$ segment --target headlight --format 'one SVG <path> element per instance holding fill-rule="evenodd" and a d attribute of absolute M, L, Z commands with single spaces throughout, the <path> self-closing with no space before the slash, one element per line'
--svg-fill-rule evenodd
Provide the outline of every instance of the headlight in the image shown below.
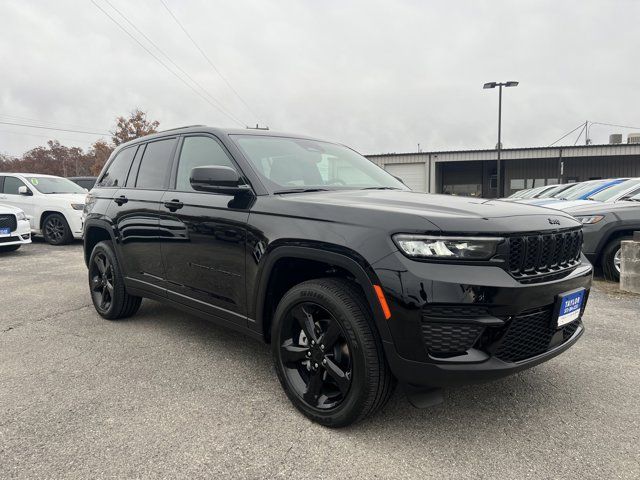
<path fill-rule="evenodd" d="M 72 203 L 71 206 L 74 210 L 83 210 L 84 208 L 84 204 L 76 203 Z"/>
<path fill-rule="evenodd" d="M 393 235 L 393 239 L 397 246 L 407 255 L 411 257 L 441 259 L 480 260 L 489 260 L 496 252 L 497 245 L 504 240 L 499 237 L 448 237 L 401 234 Z"/>
<path fill-rule="evenodd" d="M 20 212 L 16 214 L 16 217 L 17 221 L 27 220 L 26 215 L 24 212 L 20 211 Z"/>
<path fill-rule="evenodd" d="M 580 216 L 574 217 L 583 224 L 595 224 L 599 222 L 604 219 L 604 215 L 596 215 L 592 216 Z"/>

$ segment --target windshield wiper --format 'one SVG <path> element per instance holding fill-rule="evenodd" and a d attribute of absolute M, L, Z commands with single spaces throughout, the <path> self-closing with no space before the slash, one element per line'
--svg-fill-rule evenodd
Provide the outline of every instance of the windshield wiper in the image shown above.
<path fill-rule="evenodd" d="M 383 186 L 380 186 L 376 187 L 367 187 L 360 189 L 363 190 L 401 190 L 400 188 L 396 187 Z"/>
<path fill-rule="evenodd" d="M 327 191 L 330 189 L 323 188 L 319 188 L 316 187 L 312 188 L 300 188 L 274 191 L 274 194 L 280 194 L 299 193 L 314 192 L 323 191 Z"/>

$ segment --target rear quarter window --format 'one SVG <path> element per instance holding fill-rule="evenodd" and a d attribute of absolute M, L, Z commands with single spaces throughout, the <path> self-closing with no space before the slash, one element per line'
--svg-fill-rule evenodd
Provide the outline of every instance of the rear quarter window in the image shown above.
<path fill-rule="evenodd" d="M 127 178 L 137 147 L 130 147 L 120 151 L 109 165 L 104 173 L 96 184 L 97 187 L 121 187 L 125 186 Z"/>

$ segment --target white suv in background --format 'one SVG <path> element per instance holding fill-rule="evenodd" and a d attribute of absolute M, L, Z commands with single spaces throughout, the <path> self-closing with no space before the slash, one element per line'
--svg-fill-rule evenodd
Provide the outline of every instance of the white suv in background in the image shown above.
<path fill-rule="evenodd" d="M 69 243 L 75 238 L 82 238 L 82 215 L 87 191 L 70 180 L 57 176 L 38 174 L 10 173 L 0 173 L 0 203 L 16 207 L 24 211 L 30 223 L 32 234 L 43 235 L 48 244 L 59 245 Z"/>
<path fill-rule="evenodd" d="M 21 245 L 31 243 L 31 231 L 30 224 L 26 217 L 25 213 L 20 209 L 8 205 L 0 204 L 0 253 L 17 250 Z"/>

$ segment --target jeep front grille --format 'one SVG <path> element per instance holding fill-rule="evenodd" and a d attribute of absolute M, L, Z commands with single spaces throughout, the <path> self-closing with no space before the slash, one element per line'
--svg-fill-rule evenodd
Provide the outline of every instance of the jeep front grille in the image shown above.
<path fill-rule="evenodd" d="M 508 268 L 510 273 L 519 280 L 526 283 L 545 280 L 545 278 L 554 279 L 559 272 L 567 271 L 579 264 L 582 245 L 582 229 L 573 229 L 554 233 L 533 235 L 515 236 L 509 238 L 509 251 Z"/>

